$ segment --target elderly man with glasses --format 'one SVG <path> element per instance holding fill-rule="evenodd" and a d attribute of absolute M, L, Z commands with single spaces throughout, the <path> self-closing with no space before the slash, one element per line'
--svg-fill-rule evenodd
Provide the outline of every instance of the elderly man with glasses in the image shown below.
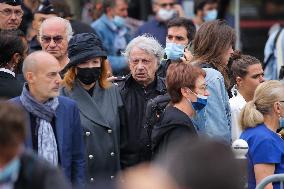
<path fill-rule="evenodd" d="M 66 66 L 69 61 L 67 53 L 68 43 L 68 42 L 71 38 L 73 33 L 71 25 L 69 21 L 65 19 L 58 17 L 53 17 L 46 19 L 40 26 L 38 38 L 42 48 L 42 50 L 47 52 L 53 55 L 59 62 L 61 70 L 61 74 L 64 74 L 63 68 Z"/>
<path fill-rule="evenodd" d="M 23 14 L 24 14 L 22 9 L 21 6 L 21 0 L 0 0 L 0 30 L 16 29 L 20 26 L 22 19 Z"/>

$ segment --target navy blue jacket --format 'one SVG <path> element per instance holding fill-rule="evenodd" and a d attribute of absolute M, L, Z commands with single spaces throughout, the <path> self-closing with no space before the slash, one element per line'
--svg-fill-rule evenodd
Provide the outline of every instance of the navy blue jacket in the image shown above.
<path fill-rule="evenodd" d="M 85 160 L 85 152 L 83 140 L 83 134 L 81 126 L 79 111 L 77 106 L 75 102 L 69 98 L 58 96 L 59 104 L 56 110 L 56 122 L 55 120 L 56 135 L 61 163 L 61 166 L 65 175 L 71 181 L 73 185 L 80 185 L 84 182 Z M 31 125 L 27 130 L 28 131 L 28 135 L 26 143 L 26 148 L 33 149 L 31 129 Z M 19 97 L 11 99 L 11 101 L 23 107 Z"/>

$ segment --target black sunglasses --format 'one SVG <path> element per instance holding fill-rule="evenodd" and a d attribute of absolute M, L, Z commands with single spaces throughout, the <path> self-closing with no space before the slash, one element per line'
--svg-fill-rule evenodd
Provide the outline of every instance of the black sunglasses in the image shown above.
<path fill-rule="evenodd" d="M 51 41 L 52 40 L 53 40 L 55 44 L 60 44 L 62 42 L 63 38 L 63 37 L 59 35 L 60 36 L 49 37 L 51 36 L 42 36 L 41 38 L 42 42 L 47 44 L 48 42 L 48 45 Z"/>

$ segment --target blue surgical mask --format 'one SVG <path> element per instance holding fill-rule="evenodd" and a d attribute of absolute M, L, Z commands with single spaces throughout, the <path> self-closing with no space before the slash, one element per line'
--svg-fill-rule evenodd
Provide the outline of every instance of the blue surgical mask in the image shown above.
<path fill-rule="evenodd" d="M 191 102 L 188 98 L 187 100 L 191 103 L 193 108 L 195 111 L 199 111 L 203 109 L 207 104 L 207 96 L 202 96 L 204 95 L 197 94 L 193 92 L 189 89 L 191 92 L 192 93 L 196 95 L 197 99 L 197 101 L 195 102 Z"/>
<path fill-rule="evenodd" d="M 0 182 L 8 182 L 14 179 L 15 179 L 15 176 L 16 178 L 19 172 L 20 166 L 20 160 L 17 156 L 17 158 L 15 158 L 8 163 L 4 168 L 0 170 Z"/>
<path fill-rule="evenodd" d="M 279 128 L 284 128 L 284 118 L 282 117 L 280 117 L 279 120 Z"/>
<path fill-rule="evenodd" d="M 113 19 L 114 24 L 119 27 L 123 27 L 125 24 L 125 19 L 123 17 L 119 16 L 115 16 Z"/>
<path fill-rule="evenodd" d="M 165 52 L 167 56 L 167 60 L 168 59 L 175 61 L 180 60 L 180 59 L 184 54 L 185 45 L 178 44 L 169 42 L 167 43 L 166 44 Z"/>
<path fill-rule="evenodd" d="M 192 105 L 195 110 L 198 111 L 202 110 L 207 104 L 207 96 L 199 95 L 198 93 L 197 97 L 197 101 L 196 102 L 192 102 Z"/>
<path fill-rule="evenodd" d="M 207 11 L 206 14 L 203 18 L 205 22 L 216 20 L 217 18 L 218 13 L 216 9 L 212 9 L 214 10 Z"/>

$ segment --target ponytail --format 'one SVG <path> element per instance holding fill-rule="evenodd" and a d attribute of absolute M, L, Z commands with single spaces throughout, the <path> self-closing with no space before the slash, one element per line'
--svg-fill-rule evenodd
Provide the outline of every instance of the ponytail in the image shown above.
<path fill-rule="evenodd" d="M 242 110 L 240 115 L 241 129 L 244 130 L 248 128 L 255 127 L 256 125 L 264 122 L 264 117 L 262 113 L 256 109 L 256 105 L 255 105 L 254 101 L 249 101 Z"/>

